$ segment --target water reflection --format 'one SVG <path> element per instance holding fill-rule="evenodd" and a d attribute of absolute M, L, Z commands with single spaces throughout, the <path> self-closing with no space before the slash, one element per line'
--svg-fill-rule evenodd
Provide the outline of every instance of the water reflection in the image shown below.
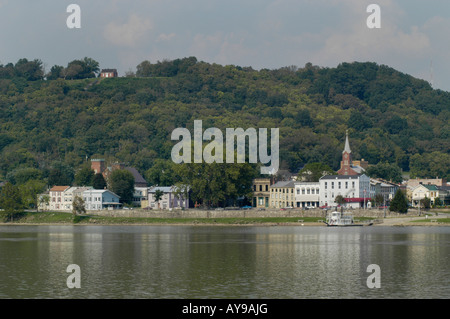
<path fill-rule="evenodd" d="M 0 298 L 7 298 L 446 298 L 450 296 L 449 273 L 450 232 L 448 227 L 373 227 L 337 228 L 315 227 L 256 227 L 88 226 L 2 226 L 0 233 Z M 70 263 L 81 266 L 81 289 L 68 289 L 66 285 L 67 274 L 66 269 Z M 369 264 L 378 264 L 381 269 L 381 289 L 369 289 L 366 284 Z"/>

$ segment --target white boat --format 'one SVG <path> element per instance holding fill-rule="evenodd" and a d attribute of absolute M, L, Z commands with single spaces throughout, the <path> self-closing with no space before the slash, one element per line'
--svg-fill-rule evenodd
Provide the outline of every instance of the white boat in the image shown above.
<path fill-rule="evenodd" d="M 346 226 L 364 226 L 364 224 L 356 223 L 354 221 L 353 216 L 351 212 L 342 212 L 333 211 L 335 212 L 330 212 L 327 217 L 325 222 L 329 227 L 334 226 L 336 227 L 341 226 L 341 227 Z M 369 223 L 368 226 L 372 225 L 372 223 Z"/>

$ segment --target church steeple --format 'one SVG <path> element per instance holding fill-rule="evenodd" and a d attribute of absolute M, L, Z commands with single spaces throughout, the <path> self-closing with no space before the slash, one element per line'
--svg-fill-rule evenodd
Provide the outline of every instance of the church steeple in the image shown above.
<path fill-rule="evenodd" d="M 338 171 L 339 176 L 340 175 L 355 175 L 358 173 L 352 169 L 352 155 L 350 147 L 348 133 L 348 129 L 346 132 L 346 137 L 344 149 L 342 153 L 342 156 L 341 167 Z"/>
<path fill-rule="evenodd" d="M 345 152 L 349 154 L 351 153 L 351 151 L 349 143 L 348 134 L 348 130 L 346 130 L 346 138 L 345 145 L 343 153 L 345 153 Z"/>

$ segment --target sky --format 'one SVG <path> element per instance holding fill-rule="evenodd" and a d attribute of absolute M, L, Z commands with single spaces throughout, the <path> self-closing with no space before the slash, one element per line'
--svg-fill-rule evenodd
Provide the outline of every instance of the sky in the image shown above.
<path fill-rule="evenodd" d="M 0 64 L 15 63 L 21 58 L 42 60 L 47 72 L 54 65 L 66 66 L 72 60 L 89 57 L 99 62 L 101 68 L 117 68 L 120 77 L 127 71 L 135 71 L 138 64 L 146 60 L 152 62 L 194 56 L 200 61 L 225 65 L 249 66 L 258 70 L 264 68 L 273 69 L 294 65 L 302 68 L 308 62 L 321 67 L 335 67 L 343 62 L 376 62 L 430 82 L 434 88 L 450 91 L 450 1 L 444 0 L 204 0 L 0 0 Z M 77 4 L 80 8 L 80 28 L 68 28 L 66 21 L 73 12 L 66 12 L 69 4 Z M 373 12 L 366 12 L 369 4 L 377 4 L 380 9 L 380 28 L 369 28 L 366 21 Z"/>

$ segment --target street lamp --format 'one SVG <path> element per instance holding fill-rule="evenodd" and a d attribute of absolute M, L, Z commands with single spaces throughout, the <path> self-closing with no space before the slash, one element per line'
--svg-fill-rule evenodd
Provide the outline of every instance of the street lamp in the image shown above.
<path fill-rule="evenodd" d="M 366 189 L 364 189 L 364 197 L 363 208 L 365 211 L 366 207 L 365 201 L 366 195 Z"/>
<path fill-rule="evenodd" d="M 421 196 L 422 190 L 420 190 L 418 191 L 419 195 L 419 200 L 418 202 L 419 208 L 418 212 L 419 210 L 419 216 L 421 216 L 421 210 L 420 212 L 421 204 Z"/>

